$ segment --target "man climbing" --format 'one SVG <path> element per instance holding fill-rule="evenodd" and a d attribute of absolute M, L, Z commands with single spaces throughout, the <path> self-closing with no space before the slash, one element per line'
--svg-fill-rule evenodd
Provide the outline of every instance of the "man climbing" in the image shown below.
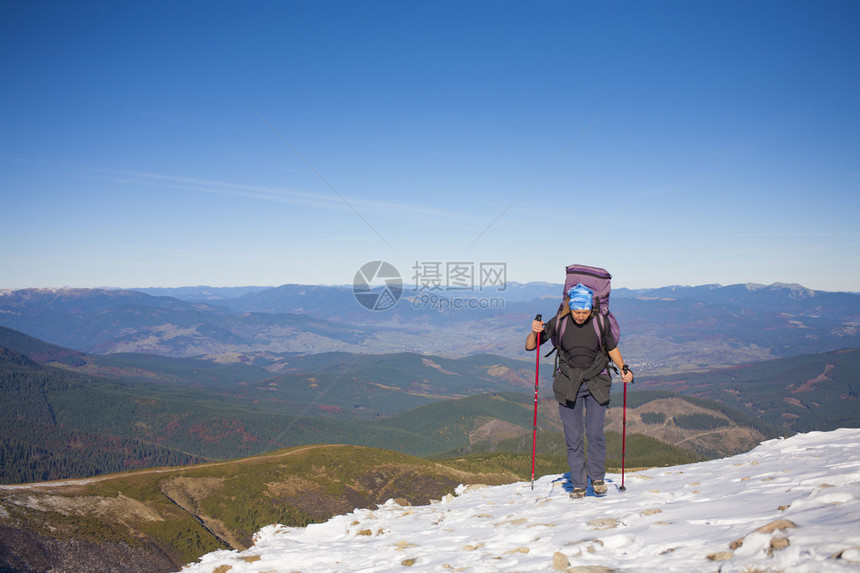
<path fill-rule="evenodd" d="M 610 397 L 611 379 L 608 368 L 610 359 L 622 374 L 622 383 L 633 382 L 633 372 L 625 369 L 623 359 L 612 330 L 599 324 L 605 320 L 594 309 L 594 293 L 588 287 L 578 284 L 566 292 L 560 312 L 547 323 L 535 319 L 525 342 L 525 349 L 532 352 L 548 340 L 554 340 L 558 354 L 558 369 L 554 375 L 553 388 L 563 426 L 567 448 L 567 456 L 573 488 L 570 497 L 574 499 L 585 497 L 589 477 L 596 496 L 606 495 L 605 471 L 606 442 L 603 428 Z M 584 440 L 585 435 L 588 440 L 587 458 Z"/>

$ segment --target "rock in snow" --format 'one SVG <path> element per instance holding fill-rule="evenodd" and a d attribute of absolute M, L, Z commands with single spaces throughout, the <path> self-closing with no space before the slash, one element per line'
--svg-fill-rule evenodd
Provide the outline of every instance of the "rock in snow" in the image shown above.
<path fill-rule="evenodd" d="M 321 572 L 458 571 L 481 572 L 512 571 L 702 571 L 739 572 L 758 571 L 825 572 L 860 571 L 860 429 L 842 429 L 830 432 L 814 432 L 766 442 L 746 454 L 709 462 L 649 470 L 625 475 L 626 492 L 619 492 L 621 475 L 608 474 L 609 495 L 571 500 L 566 490 L 570 487 L 564 475 L 546 475 L 535 482 L 534 491 L 527 482 L 484 488 L 459 486 L 456 495 L 424 507 L 404 507 L 391 500 L 376 509 L 361 509 L 303 529 L 272 524 L 256 534 L 254 546 L 245 551 L 216 551 L 183 568 L 185 573 L 242 572 Z"/>

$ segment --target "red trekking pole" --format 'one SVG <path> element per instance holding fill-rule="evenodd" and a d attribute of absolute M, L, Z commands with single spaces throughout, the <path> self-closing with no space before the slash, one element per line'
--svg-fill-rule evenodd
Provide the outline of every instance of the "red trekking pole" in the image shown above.
<path fill-rule="evenodd" d="M 622 436 L 622 474 L 621 485 L 619 489 L 622 493 L 627 490 L 624 484 L 625 466 L 626 442 L 626 415 L 627 393 L 627 383 L 624 383 L 623 398 Z M 625 364 L 622 370 L 624 374 L 630 371 L 627 365 Z"/>
<path fill-rule="evenodd" d="M 536 451 L 537 414 L 538 402 L 539 363 L 540 359 L 540 339 L 541 333 L 535 333 L 536 337 L 536 348 L 535 346 L 536 358 L 535 387 L 534 406 L 533 439 L 533 443 L 531 469 L 531 489 L 534 490 L 535 463 Z M 542 314 L 537 314 L 535 318 L 536 321 L 542 321 Z"/>

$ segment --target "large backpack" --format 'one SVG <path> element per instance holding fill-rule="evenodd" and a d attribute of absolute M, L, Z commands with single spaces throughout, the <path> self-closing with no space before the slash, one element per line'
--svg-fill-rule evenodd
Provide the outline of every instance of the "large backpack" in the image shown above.
<path fill-rule="evenodd" d="M 568 265 L 566 269 L 566 279 L 564 284 L 563 295 L 567 294 L 570 289 L 578 284 L 585 286 L 593 291 L 593 322 L 602 351 L 606 354 L 605 343 L 607 333 L 611 332 L 617 344 L 620 340 L 620 328 L 615 317 L 609 308 L 609 299 L 611 287 L 611 274 L 604 269 L 582 265 Z M 555 350 L 560 354 L 560 343 L 569 319 L 569 315 L 561 320 L 560 315 L 564 307 L 563 302 L 558 309 L 555 333 L 551 340 Z"/>

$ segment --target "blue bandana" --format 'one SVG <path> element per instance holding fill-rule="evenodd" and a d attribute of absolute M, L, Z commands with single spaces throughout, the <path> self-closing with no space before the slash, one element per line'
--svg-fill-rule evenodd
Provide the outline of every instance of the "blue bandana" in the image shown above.
<path fill-rule="evenodd" d="M 568 291 L 569 301 L 569 307 L 571 311 L 578 310 L 591 310 L 593 303 L 593 291 L 581 284 L 577 284 Z"/>

